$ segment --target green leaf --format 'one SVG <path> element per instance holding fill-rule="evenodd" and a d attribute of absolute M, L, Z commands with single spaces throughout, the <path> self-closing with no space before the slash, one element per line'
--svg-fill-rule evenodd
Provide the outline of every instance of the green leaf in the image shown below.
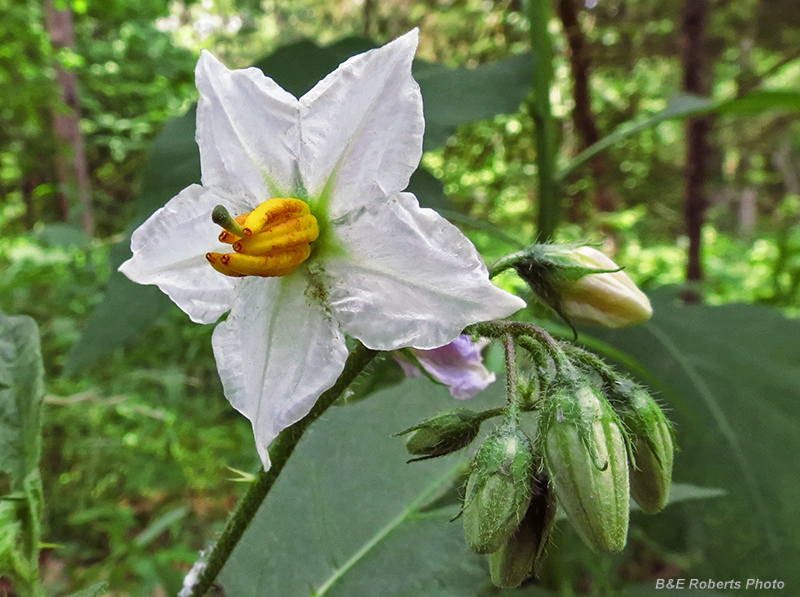
<path fill-rule="evenodd" d="M 341 399 L 341 404 L 345 405 L 362 400 L 379 391 L 396 385 L 404 381 L 406 377 L 401 367 L 387 351 L 377 355 L 367 367 L 348 388 Z"/>
<path fill-rule="evenodd" d="M 453 208 L 453 205 L 445 195 L 443 183 L 424 168 L 420 166 L 412 175 L 406 190 L 414 194 L 417 198 L 421 206 L 431 208 L 439 211 Z"/>
<path fill-rule="evenodd" d="M 424 149 L 429 150 L 443 145 L 460 125 L 502 114 L 515 113 L 529 92 L 533 60 L 529 53 L 472 68 L 453 68 L 421 60 L 414 60 L 413 73 L 420 86 L 423 97 L 426 125 Z M 296 97 L 300 97 L 349 57 L 376 47 L 373 41 L 364 38 L 350 37 L 324 47 L 306 39 L 280 48 L 267 58 L 258 61 L 255 65 Z M 496 93 L 501 88 L 504 93 Z"/>
<path fill-rule="evenodd" d="M 284 89 L 299 98 L 311 89 L 319 81 L 350 57 L 376 47 L 374 41 L 361 37 L 349 37 L 323 47 L 310 40 L 302 40 L 279 48 L 270 55 L 256 62 L 254 66 L 260 68 L 265 74 L 273 79 Z"/>
<path fill-rule="evenodd" d="M 423 512 L 425 506 L 447 490 L 466 457 L 463 453 L 421 463 L 408 464 L 404 440 L 391 435 L 443 410 L 453 409 L 454 401 L 444 388 L 416 378 L 375 395 L 372 399 L 329 411 L 305 437 L 223 571 L 220 580 L 227 594 L 238 597 L 277 595 L 284 597 L 316 595 L 357 597 L 377 594 L 410 597 L 477 595 L 477 589 L 488 581 L 485 561 L 467 550 L 460 523 L 448 521 L 458 510 L 452 507 Z M 502 403 L 502 386 L 499 382 L 471 402 L 471 407 Z"/>
<path fill-rule="evenodd" d="M 712 111 L 722 114 L 754 114 L 772 110 L 779 110 L 793 112 L 800 112 L 800 90 L 792 89 L 772 89 L 768 90 L 757 90 L 734 100 L 719 102 Z"/>
<path fill-rule="evenodd" d="M 25 492 L 27 478 L 38 469 L 41 445 L 42 408 L 44 394 L 43 367 L 38 328 L 34 320 L 26 316 L 8 317 L 0 311 L 0 470 L 10 474 L 12 491 Z"/>
<path fill-rule="evenodd" d="M 100 582 L 80 591 L 71 594 L 67 597 L 99 597 L 102 595 L 108 594 L 109 587 L 107 582 Z"/>
<path fill-rule="evenodd" d="M 183 519 L 189 512 L 189 506 L 182 506 L 170 510 L 160 516 L 150 524 L 138 535 L 133 539 L 132 544 L 139 548 L 144 548 L 159 536 L 163 532 Z"/>
<path fill-rule="evenodd" d="M 676 483 L 672 484 L 670 491 L 668 504 L 673 504 L 684 501 L 699 499 L 708 499 L 721 497 L 728 494 L 724 489 L 707 487 L 701 487 L 686 483 Z"/>
<path fill-rule="evenodd" d="M 416 60 L 414 64 L 414 76 L 419 83 L 423 96 L 426 127 L 423 147 L 427 151 L 444 145 L 460 125 L 488 118 L 500 114 L 515 113 L 530 91 L 530 84 L 533 60 L 530 54 L 522 54 L 472 68 L 450 68 L 443 65 Z"/>
<path fill-rule="evenodd" d="M 574 169 L 602 151 L 622 140 L 671 119 L 688 117 L 712 113 L 737 115 L 759 113 L 770 110 L 781 110 L 800 113 L 800 90 L 756 90 L 742 97 L 731 100 L 715 101 L 694 95 L 680 94 L 671 98 L 666 109 L 640 121 L 625 123 L 610 134 L 580 153 L 567 163 L 559 172 L 557 179 L 561 180 Z"/>
<path fill-rule="evenodd" d="M 800 445 L 800 347 L 800 323 L 768 307 L 745 305 L 715 307 L 679 305 L 663 292 L 653 299 L 655 314 L 651 322 L 630 329 L 598 334 L 602 339 L 632 355 L 685 399 L 691 411 L 676 410 L 669 414 L 675 422 L 678 448 L 675 462 L 675 479 L 700 486 L 719 487 L 727 492 L 726 496 L 688 503 L 677 509 L 670 508 L 658 516 L 675 516 L 675 528 L 685 528 L 686 551 L 701 555 L 692 575 L 713 578 L 777 578 L 789 584 L 800 582 L 800 571 L 795 564 L 800 558 L 800 479 L 796 466 Z"/>
<path fill-rule="evenodd" d="M 562 180 L 574 169 L 602 151 L 624 139 L 671 119 L 686 117 L 707 113 L 715 104 L 712 100 L 692 95 L 675 95 L 670 100 L 666 109 L 645 119 L 620 125 L 617 129 L 580 153 L 570 160 L 558 173 L 557 179 Z"/>

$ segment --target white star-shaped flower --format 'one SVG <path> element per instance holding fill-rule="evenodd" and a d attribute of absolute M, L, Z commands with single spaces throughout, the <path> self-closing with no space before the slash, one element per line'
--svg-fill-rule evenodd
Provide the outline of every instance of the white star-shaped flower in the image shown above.
<path fill-rule="evenodd" d="M 331 387 L 343 369 L 346 358 L 345 333 L 375 350 L 439 347 L 455 339 L 470 323 L 505 317 L 524 306 L 524 301 L 493 286 L 479 253 L 460 231 L 432 210 L 420 208 L 414 195 L 403 191 L 421 158 L 424 126 L 421 94 L 410 70 L 419 35 L 415 30 L 384 46 L 349 59 L 298 100 L 257 69 L 229 70 L 206 51 L 195 69 L 199 96 L 196 137 L 201 153 L 202 185 L 188 186 L 134 232 L 131 242 L 132 256 L 119 270 L 135 282 L 156 285 L 196 322 L 211 323 L 231 311 L 213 333 L 214 354 L 227 398 L 253 425 L 259 455 L 268 469 L 268 445 L 282 430 L 305 416 L 325 389 Z"/>

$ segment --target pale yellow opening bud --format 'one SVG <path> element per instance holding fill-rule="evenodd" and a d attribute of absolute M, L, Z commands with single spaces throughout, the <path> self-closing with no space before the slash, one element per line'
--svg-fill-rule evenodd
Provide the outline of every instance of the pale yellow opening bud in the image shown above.
<path fill-rule="evenodd" d="M 614 328 L 628 327 L 648 320 L 652 315 L 652 307 L 648 298 L 636 285 L 624 271 L 618 271 L 586 275 L 577 280 L 560 284 L 558 288 L 561 300 L 560 307 L 567 318 L 578 323 Z M 592 247 L 582 246 L 571 251 L 570 256 L 576 259 L 583 266 L 602 270 L 619 269 L 618 265 L 603 253 Z"/>

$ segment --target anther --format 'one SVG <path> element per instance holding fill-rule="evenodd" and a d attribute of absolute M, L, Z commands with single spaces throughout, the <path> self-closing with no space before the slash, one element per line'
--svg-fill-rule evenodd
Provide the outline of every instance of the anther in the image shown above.
<path fill-rule="evenodd" d="M 262 203 L 248 215 L 243 225 L 243 234 L 240 236 L 250 236 L 262 231 L 266 227 L 279 221 L 311 213 L 308 204 L 301 200 L 292 198 L 273 198 Z"/>
<path fill-rule="evenodd" d="M 313 242 L 319 235 L 319 228 L 316 218 L 310 214 L 305 214 L 299 217 L 294 217 L 269 226 L 258 233 L 243 238 L 233 243 L 233 249 L 237 252 L 252 255 L 266 255 L 275 250 Z"/>
<path fill-rule="evenodd" d="M 304 244 L 280 250 L 276 250 L 267 255 L 249 255 L 238 253 L 221 254 L 220 261 L 223 266 L 241 275 L 251 275 L 263 277 L 273 277 L 286 275 L 292 272 L 308 258 L 311 252 L 309 244 Z"/>
<path fill-rule="evenodd" d="M 243 277 L 244 274 L 234 271 L 223 262 L 224 254 L 210 252 L 206 254 L 206 258 L 210 265 L 218 272 L 231 277 Z"/>

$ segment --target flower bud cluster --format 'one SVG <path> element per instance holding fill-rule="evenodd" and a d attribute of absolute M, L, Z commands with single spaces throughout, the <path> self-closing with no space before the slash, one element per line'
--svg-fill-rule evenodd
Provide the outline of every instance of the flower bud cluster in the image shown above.
<path fill-rule="evenodd" d="M 471 551 L 489 555 L 489 568 L 494 585 L 513 589 L 538 570 L 553 527 L 558 504 L 587 546 L 597 552 L 620 552 L 627 542 L 631 496 L 647 514 L 658 512 L 668 504 L 674 453 L 674 439 L 671 425 L 655 400 L 642 386 L 617 374 L 596 356 L 570 344 L 557 342 L 540 329 L 512 322 L 502 329 L 516 332 L 516 338 L 506 331 L 507 406 L 477 413 L 461 409 L 442 413 L 402 432 L 409 435 L 406 449 L 419 460 L 441 456 L 462 449 L 477 439 L 483 420 L 502 414 L 503 422 L 481 442 L 472 461 L 463 500 L 462 519 L 466 542 Z M 518 373 L 514 347 L 515 343 L 532 355 L 535 366 Z M 539 412 L 534 441 L 523 431 L 520 421 L 530 410 Z"/>

